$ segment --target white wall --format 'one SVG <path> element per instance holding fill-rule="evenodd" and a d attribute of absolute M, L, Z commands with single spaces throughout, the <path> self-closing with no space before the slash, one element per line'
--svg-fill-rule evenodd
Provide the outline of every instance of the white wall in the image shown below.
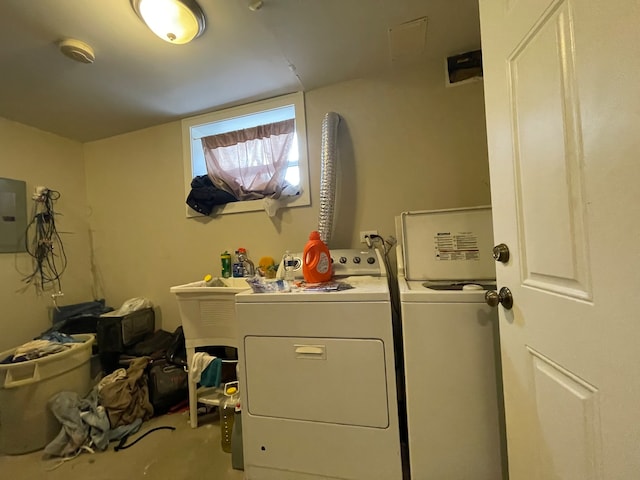
<path fill-rule="evenodd" d="M 220 274 L 219 253 L 245 247 L 255 261 L 265 254 L 279 259 L 285 249 L 301 251 L 310 231 L 317 228 L 320 166 L 321 126 L 323 115 L 329 111 L 336 111 L 343 119 L 339 128 L 340 187 L 333 247 L 356 247 L 360 230 L 377 229 L 384 236 L 394 234 L 394 217 L 405 210 L 432 209 L 489 204 L 490 200 L 482 86 L 481 82 L 445 89 L 441 63 L 436 63 L 373 78 L 346 82 L 308 92 L 306 98 L 312 205 L 286 210 L 273 219 L 259 211 L 209 218 L 189 219 L 185 218 L 180 121 L 85 144 L 88 201 L 98 283 L 109 304 L 117 308 L 125 299 L 141 296 L 157 304 L 161 325 L 171 331 L 180 323 L 176 300 L 168 291 L 171 286 L 200 279 L 207 273 Z"/>
<path fill-rule="evenodd" d="M 60 214 L 56 219 L 56 225 L 61 235 L 69 266 L 61 279 L 64 296 L 59 302 L 63 304 L 76 303 L 93 299 L 91 288 L 89 231 L 88 227 L 84 164 L 81 144 L 67 139 L 0 118 L 0 176 L 25 181 L 29 198 L 38 184 L 60 192 L 61 196 L 55 206 L 55 211 Z M 38 297 L 33 286 L 22 293 L 17 292 L 26 285 L 22 281 L 24 274 L 32 271 L 31 258 L 25 253 L 0 253 L 0 351 L 8 350 L 30 340 L 51 326 L 47 308 L 53 306 L 48 292 Z M 28 199 L 27 214 L 31 214 L 33 202 Z"/>

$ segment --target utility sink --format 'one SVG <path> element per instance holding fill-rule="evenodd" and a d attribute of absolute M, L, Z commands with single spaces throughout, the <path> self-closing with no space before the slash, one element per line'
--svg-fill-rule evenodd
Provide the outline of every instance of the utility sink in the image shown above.
<path fill-rule="evenodd" d="M 171 287 L 169 291 L 176 296 L 185 337 L 187 349 L 204 345 L 237 347 L 238 343 L 236 328 L 235 303 L 235 294 L 251 288 L 244 278 L 231 278 L 219 278 L 220 282 L 227 286 L 216 286 L 210 287 L 203 281 L 199 281 Z"/>
<path fill-rule="evenodd" d="M 214 278 L 213 281 L 214 285 L 223 284 L 220 286 L 207 286 L 204 280 L 177 286 L 171 287 L 170 291 L 175 294 L 182 293 L 207 293 L 211 294 L 216 293 L 237 293 L 249 289 L 250 287 L 245 278 L 229 277 L 231 278 Z"/>
<path fill-rule="evenodd" d="M 235 294 L 251 288 L 244 278 L 231 278 L 214 278 L 212 283 L 219 286 L 208 286 L 204 280 L 171 287 L 169 291 L 176 296 L 184 335 L 188 364 L 192 365 L 197 347 L 220 346 L 238 348 L 240 344 L 237 333 L 235 306 Z M 205 403 L 211 405 L 219 405 L 221 395 L 216 391 L 203 390 L 197 389 L 197 383 L 189 378 L 189 400 L 190 422 L 193 429 L 198 426 L 197 403 Z"/>
<path fill-rule="evenodd" d="M 235 314 L 235 294 L 251 288 L 244 278 L 231 278 L 215 278 L 213 280 L 226 286 L 207 286 L 204 280 L 171 287 L 169 291 L 175 295 L 177 300 L 185 336 L 188 348 L 192 343 L 191 339 L 199 345 L 212 345 L 237 346 L 238 342 L 236 335 Z"/>

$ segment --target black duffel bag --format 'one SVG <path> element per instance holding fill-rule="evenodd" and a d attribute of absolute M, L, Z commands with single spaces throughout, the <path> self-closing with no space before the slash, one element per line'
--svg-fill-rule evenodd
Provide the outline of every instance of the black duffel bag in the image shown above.
<path fill-rule="evenodd" d="M 163 358 L 152 362 L 148 372 L 148 377 L 149 399 L 154 408 L 154 414 L 158 415 L 166 413 L 173 407 L 188 400 L 188 375 L 183 367 L 173 364 Z"/>

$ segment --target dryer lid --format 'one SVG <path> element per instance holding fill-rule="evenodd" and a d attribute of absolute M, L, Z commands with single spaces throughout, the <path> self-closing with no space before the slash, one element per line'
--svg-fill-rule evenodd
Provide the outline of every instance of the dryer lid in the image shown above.
<path fill-rule="evenodd" d="M 489 206 L 469 208 L 427 211 L 411 211 L 401 213 L 400 220 L 402 232 L 402 247 L 405 276 L 409 280 L 449 280 L 453 281 L 495 279 L 495 262 L 492 255 L 493 241 L 491 210 Z"/>

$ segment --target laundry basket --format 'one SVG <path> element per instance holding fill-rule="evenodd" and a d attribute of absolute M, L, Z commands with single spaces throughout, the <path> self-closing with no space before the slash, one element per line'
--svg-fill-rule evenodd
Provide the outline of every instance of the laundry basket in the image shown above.
<path fill-rule="evenodd" d="M 57 435 L 61 427 L 58 421 L 49 409 L 47 402 L 55 394 L 62 391 L 72 391 L 83 397 L 91 390 L 90 360 L 92 343 L 96 340 L 92 334 L 72 335 L 83 343 L 74 343 L 65 351 L 28 361 L 10 364 L 0 364 L 0 453 L 9 454 L 20 454 L 42 449 Z M 14 354 L 14 349 L 0 353 L 0 360 Z"/>

